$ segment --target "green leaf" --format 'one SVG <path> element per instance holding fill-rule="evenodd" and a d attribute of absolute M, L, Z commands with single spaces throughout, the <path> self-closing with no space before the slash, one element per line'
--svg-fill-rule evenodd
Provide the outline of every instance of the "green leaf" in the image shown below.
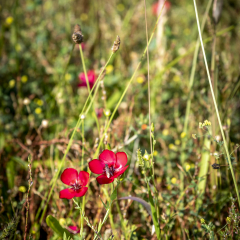
<path fill-rule="evenodd" d="M 70 237 L 71 235 L 68 231 L 61 226 L 56 218 L 50 215 L 48 215 L 46 219 L 46 222 L 49 227 L 56 233 L 61 237 L 63 237 L 64 233 L 65 233 L 67 237 Z"/>
<path fill-rule="evenodd" d="M 107 201 L 105 205 L 101 197 L 99 196 L 101 201 L 105 208 L 107 210 L 109 206 L 109 203 Z"/>
<path fill-rule="evenodd" d="M 6 171 L 8 183 L 8 186 L 11 190 L 14 186 L 14 178 L 16 175 L 15 169 L 15 165 L 13 161 L 11 160 L 9 161 L 8 162 L 6 166 Z"/>
<path fill-rule="evenodd" d="M 117 185 L 110 197 L 111 201 L 114 201 L 117 196 Z"/>

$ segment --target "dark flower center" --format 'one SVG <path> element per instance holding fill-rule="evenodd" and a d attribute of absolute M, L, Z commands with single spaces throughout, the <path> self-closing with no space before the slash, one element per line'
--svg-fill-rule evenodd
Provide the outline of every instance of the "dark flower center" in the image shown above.
<path fill-rule="evenodd" d="M 76 191 L 81 189 L 82 187 L 82 186 L 78 181 L 77 179 L 76 182 L 72 184 L 71 185 L 74 191 L 75 190 Z"/>
<path fill-rule="evenodd" d="M 108 164 L 105 164 L 105 167 L 103 171 L 103 174 L 106 174 L 107 178 L 111 178 L 114 174 L 115 171 L 114 166 L 108 166 Z"/>

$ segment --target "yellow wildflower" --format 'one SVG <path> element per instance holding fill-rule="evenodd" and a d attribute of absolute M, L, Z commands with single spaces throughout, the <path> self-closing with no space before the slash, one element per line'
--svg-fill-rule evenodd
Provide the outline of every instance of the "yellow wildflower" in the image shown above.
<path fill-rule="evenodd" d="M 106 74 L 108 74 L 112 72 L 114 68 L 113 65 L 108 65 L 106 68 Z"/>
<path fill-rule="evenodd" d="M 14 20 L 14 18 L 10 16 L 8 17 L 7 17 L 5 22 L 6 22 L 7 25 L 11 25 Z"/>
<path fill-rule="evenodd" d="M 65 79 L 68 83 L 70 81 L 72 76 L 70 75 L 72 74 L 66 73 L 65 75 Z"/>
<path fill-rule="evenodd" d="M 21 78 L 22 83 L 26 83 L 28 81 L 28 77 L 25 75 L 24 74 Z"/>
<path fill-rule="evenodd" d="M 18 189 L 19 191 L 25 193 L 27 190 L 25 186 L 20 186 Z"/>
<path fill-rule="evenodd" d="M 153 152 L 153 156 L 157 156 L 158 152 L 156 150 Z"/>
<path fill-rule="evenodd" d="M 163 135 L 165 136 L 169 135 L 169 130 L 168 129 L 164 129 L 162 132 Z"/>
<path fill-rule="evenodd" d="M 174 148 L 175 150 L 175 145 L 171 143 L 170 145 L 169 143 L 169 149 L 173 150 Z"/>
<path fill-rule="evenodd" d="M 12 88 L 15 86 L 15 80 L 13 79 L 9 81 L 9 87 Z"/>
<path fill-rule="evenodd" d="M 171 180 L 172 185 L 173 184 L 176 184 L 177 180 L 174 176 Z"/>
<path fill-rule="evenodd" d="M 184 138 L 186 135 L 185 131 L 184 133 L 183 131 L 180 136 L 182 138 Z"/>
<path fill-rule="evenodd" d="M 36 102 L 37 105 L 42 106 L 43 105 L 43 101 L 41 99 L 37 99 Z"/>
<path fill-rule="evenodd" d="M 187 173 L 191 168 L 190 164 L 187 163 L 185 166 L 185 169 Z"/>
<path fill-rule="evenodd" d="M 201 223 L 201 224 L 205 224 L 205 220 L 202 218 L 200 219 Z"/>
<path fill-rule="evenodd" d="M 176 140 L 175 141 L 175 145 L 180 145 L 181 141 L 178 139 Z"/>
<path fill-rule="evenodd" d="M 35 109 L 35 113 L 37 114 L 41 114 L 42 113 L 42 109 L 39 107 Z"/>
<path fill-rule="evenodd" d="M 141 84 L 144 82 L 144 78 L 142 76 L 138 76 L 140 77 L 137 77 L 137 81 L 140 85 Z"/>

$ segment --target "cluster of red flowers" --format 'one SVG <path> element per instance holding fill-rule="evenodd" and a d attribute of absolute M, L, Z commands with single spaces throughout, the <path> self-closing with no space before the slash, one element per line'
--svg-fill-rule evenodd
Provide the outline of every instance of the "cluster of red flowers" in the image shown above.
<path fill-rule="evenodd" d="M 96 178 L 99 184 L 108 184 L 114 181 L 114 179 L 118 177 L 125 172 L 128 167 L 127 162 L 127 157 L 126 153 L 122 152 L 115 153 L 109 150 L 105 150 L 99 155 L 99 159 L 95 159 L 89 162 L 89 168 L 93 173 L 98 174 L 102 174 Z M 71 187 L 60 191 L 59 198 L 71 199 L 75 197 L 81 197 L 85 195 L 88 189 L 87 185 L 89 181 L 89 173 L 84 171 L 77 172 L 77 170 L 73 168 L 68 168 L 63 171 L 61 177 L 61 181 L 67 185 Z"/>

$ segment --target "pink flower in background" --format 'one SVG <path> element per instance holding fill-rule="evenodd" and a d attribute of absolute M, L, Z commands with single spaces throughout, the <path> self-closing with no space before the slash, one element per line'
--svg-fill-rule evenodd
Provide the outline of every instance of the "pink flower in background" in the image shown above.
<path fill-rule="evenodd" d="M 95 110 L 97 117 L 97 118 L 101 118 L 103 113 L 103 108 L 99 108 L 95 109 Z"/>
<path fill-rule="evenodd" d="M 117 152 L 116 154 L 113 152 L 109 150 L 105 150 L 99 155 L 99 159 L 95 159 L 89 162 L 89 167 L 92 172 L 96 174 L 102 174 L 96 178 L 99 184 L 108 184 L 114 181 L 114 179 L 118 177 L 125 172 L 128 167 L 129 166 L 125 166 L 127 163 L 127 157 L 126 153 L 122 152 Z"/>
<path fill-rule="evenodd" d="M 78 175 L 78 173 L 76 169 L 70 168 L 68 168 L 64 170 L 61 176 L 61 181 L 65 184 L 71 187 L 60 191 L 59 196 L 60 198 L 71 199 L 75 197 L 81 197 L 85 195 L 88 189 L 88 187 L 84 187 L 88 184 L 89 178 L 89 173 L 88 173 L 84 171 L 80 171 Z"/>
<path fill-rule="evenodd" d="M 155 2 L 152 6 L 152 12 L 154 15 L 158 15 L 159 14 L 158 11 L 159 6 L 159 2 Z M 168 0 L 167 2 L 166 0 L 164 8 L 167 10 L 169 10 L 171 6 L 171 4 Z M 160 8 L 162 7 L 161 5 Z"/>
<path fill-rule="evenodd" d="M 82 50 L 84 50 L 86 46 L 86 45 L 83 41 L 81 44 Z"/>
<path fill-rule="evenodd" d="M 68 226 L 69 233 L 70 231 L 73 235 L 74 234 L 80 233 L 80 229 L 76 226 Z"/>
<path fill-rule="evenodd" d="M 90 88 L 92 88 L 94 84 L 96 79 L 96 74 L 95 76 L 94 70 L 89 70 L 87 73 L 89 84 Z M 83 72 L 79 74 L 80 84 L 77 85 L 80 87 L 87 87 L 87 81 L 85 77 L 85 75 Z"/>

